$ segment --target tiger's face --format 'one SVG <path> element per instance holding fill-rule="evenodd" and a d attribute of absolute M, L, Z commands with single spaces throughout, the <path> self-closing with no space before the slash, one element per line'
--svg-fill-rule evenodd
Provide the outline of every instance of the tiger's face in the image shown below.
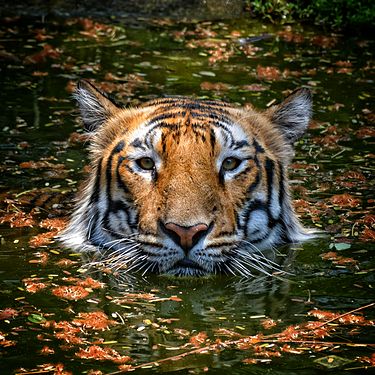
<path fill-rule="evenodd" d="M 74 215 L 62 238 L 67 245 L 83 250 L 92 249 L 103 254 L 103 262 L 114 268 L 180 275 L 203 275 L 221 272 L 249 276 L 255 268 L 269 273 L 275 265 L 263 256 L 262 250 L 277 244 L 302 240 L 308 236 L 300 225 L 292 208 L 288 191 L 287 168 L 293 154 L 292 144 L 304 131 L 310 119 L 311 107 L 311 95 L 307 89 L 298 90 L 281 104 L 261 113 L 254 110 L 237 108 L 221 102 L 174 98 L 155 100 L 133 110 L 119 107 L 86 81 L 80 83 L 76 94 L 86 128 L 91 132 L 92 173 L 80 195 Z"/>

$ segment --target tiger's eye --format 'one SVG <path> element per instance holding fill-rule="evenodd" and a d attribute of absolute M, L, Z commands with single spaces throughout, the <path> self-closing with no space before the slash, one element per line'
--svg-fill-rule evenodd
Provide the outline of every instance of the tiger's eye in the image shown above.
<path fill-rule="evenodd" d="M 229 157 L 224 160 L 222 164 L 222 169 L 225 171 L 232 171 L 236 169 L 240 164 L 241 162 L 239 159 L 231 157 Z"/>
<path fill-rule="evenodd" d="M 145 170 L 150 170 L 154 169 L 155 165 L 154 160 L 148 157 L 143 157 L 145 158 L 141 158 L 137 160 L 136 161 L 137 165 L 141 168 Z"/>

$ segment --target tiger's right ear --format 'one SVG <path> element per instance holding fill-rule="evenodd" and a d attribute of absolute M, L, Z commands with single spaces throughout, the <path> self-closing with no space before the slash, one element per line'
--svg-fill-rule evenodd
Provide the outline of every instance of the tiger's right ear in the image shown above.
<path fill-rule="evenodd" d="M 77 100 L 83 122 L 86 130 L 90 132 L 95 132 L 102 124 L 119 111 L 120 107 L 105 94 L 99 90 L 89 82 L 85 80 L 81 80 L 77 85 L 76 91 L 73 95 L 76 100 Z"/>
<path fill-rule="evenodd" d="M 303 135 L 307 128 L 311 119 L 312 113 L 312 95 L 309 89 L 305 88 L 302 88 L 295 91 L 284 100 L 281 104 L 270 107 L 265 113 L 271 120 L 281 131 L 285 139 L 292 144 Z"/>

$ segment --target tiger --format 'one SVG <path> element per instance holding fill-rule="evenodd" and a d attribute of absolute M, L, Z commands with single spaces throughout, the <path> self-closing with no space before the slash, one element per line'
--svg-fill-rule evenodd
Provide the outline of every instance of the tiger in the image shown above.
<path fill-rule="evenodd" d="M 180 96 L 168 96 L 127 108 L 86 80 L 78 82 L 74 96 L 77 101 L 84 127 L 89 137 L 90 174 L 77 195 L 76 207 L 60 239 L 67 247 L 83 252 L 96 254 L 113 269 L 136 273 L 181 276 L 203 276 L 223 274 L 253 277 L 259 270 L 271 273 L 277 265 L 263 254 L 268 250 L 283 244 L 300 242 L 312 238 L 314 234 L 300 223 L 293 208 L 288 177 L 288 169 L 294 154 L 294 144 L 305 132 L 312 117 L 312 95 L 310 89 L 302 87 L 293 92 L 279 104 L 274 104 L 262 111 L 250 106 L 241 107 L 217 100 L 206 100 Z"/>

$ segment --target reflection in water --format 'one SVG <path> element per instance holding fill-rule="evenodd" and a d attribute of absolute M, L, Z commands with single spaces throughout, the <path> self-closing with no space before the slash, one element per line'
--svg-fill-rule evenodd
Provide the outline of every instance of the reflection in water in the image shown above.
<path fill-rule="evenodd" d="M 293 282 L 280 275 L 271 276 L 263 275 L 245 279 L 222 275 L 198 278 L 189 278 L 152 275 L 143 276 L 121 272 L 109 275 L 98 269 L 89 269 L 95 279 L 102 278 L 111 287 L 113 299 L 105 307 L 105 312 L 110 316 L 117 317 L 123 324 L 115 330 L 107 340 L 117 340 L 123 345 L 130 348 L 129 354 L 142 363 L 171 356 L 174 352 L 165 348 L 179 348 L 189 342 L 189 337 L 204 331 L 210 338 L 214 338 L 219 328 L 232 330 L 244 335 L 255 335 L 263 330 L 260 321 L 269 317 L 275 320 L 288 321 L 291 316 L 305 312 L 304 304 L 290 304 L 290 289 Z M 175 365 L 167 364 L 162 369 L 167 369 L 171 366 L 170 370 L 194 368 L 207 365 L 218 368 L 222 367 L 222 359 L 216 355 L 209 355 L 207 359 L 201 356 L 179 361 Z M 280 266 L 289 270 L 295 251 L 290 248 L 283 248 L 284 256 L 277 256 Z M 236 352 L 225 359 L 225 364 L 237 363 L 244 354 Z M 150 321 L 154 328 L 150 328 Z"/>
<path fill-rule="evenodd" d="M 183 300 L 182 305 L 174 303 L 163 303 L 159 312 L 162 316 L 174 316 L 179 315 L 190 316 L 192 322 L 199 320 L 211 320 L 221 316 L 231 317 L 243 314 L 243 316 L 254 315 L 284 317 L 286 301 L 288 299 L 292 274 L 291 267 L 296 251 L 292 245 L 278 250 L 278 255 L 273 251 L 266 255 L 274 262 L 277 263 L 280 270 L 272 275 L 257 274 L 252 278 L 243 278 L 224 275 L 215 275 L 201 278 L 175 277 L 152 275 L 143 276 L 120 270 L 112 274 L 107 274 L 97 263 L 93 262 L 93 257 L 85 253 L 85 261 L 88 266 L 88 273 L 98 279 L 105 279 L 111 287 L 120 294 L 135 293 L 154 293 L 161 297 L 175 294 Z"/>

